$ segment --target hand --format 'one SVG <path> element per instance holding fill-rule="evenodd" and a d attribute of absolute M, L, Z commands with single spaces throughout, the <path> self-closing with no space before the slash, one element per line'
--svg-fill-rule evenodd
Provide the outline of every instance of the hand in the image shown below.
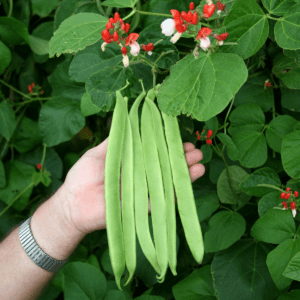
<path fill-rule="evenodd" d="M 105 167 L 105 160 L 107 149 L 108 138 L 102 142 L 102 143 L 86 152 L 74 165 L 69 171 L 67 175 L 64 183 L 59 191 L 59 200 L 66 219 L 72 228 L 82 233 L 87 234 L 94 231 L 106 228 L 105 215 L 104 173 Z M 201 151 L 195 147 L 192 143 L 184 143 L 185 154 L 190 173 L 191 181 L 193 182 L 204 174 L 205 170 L 204 166 L 198 162 L 203 159 L 203 155 Z M 149 213 L 151 211 L 149 202 Z"/>

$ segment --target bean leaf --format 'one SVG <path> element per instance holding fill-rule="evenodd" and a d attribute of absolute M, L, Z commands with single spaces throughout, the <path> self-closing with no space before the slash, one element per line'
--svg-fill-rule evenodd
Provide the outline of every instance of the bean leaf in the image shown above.
<path fill-rule="evenodd" d="M 107 0 L 101 3 L 103 4 L 101 5 L 108 6 L 121 8 L 130 7 L 134 7 L 134 6 L 137 1 L 138 0 Z"/>
<path fill-rule="evenodd" d="M 262 0 L 262 2 L 264 6 L 269 12 L 271 14 L 280 16 L 287 12 L 290 8 L 291 6 L 295 5 L 295 4 L 294 0 Z"/>

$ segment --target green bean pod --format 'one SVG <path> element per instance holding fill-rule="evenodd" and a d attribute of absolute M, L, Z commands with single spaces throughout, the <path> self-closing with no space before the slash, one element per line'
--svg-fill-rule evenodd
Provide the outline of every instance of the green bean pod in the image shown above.
<path fill-rule="evenodd" d="M 170 268 L 174 276 L 178 275 L 177 274 L 176 269 L 177 263 L 176 240 L 176 215 L 175 202 L 174 189 L 171 168 L 168 150 L 167 146 L 162 122 L 162 118 L 159 110 L 157 106 L 146 96 L 146 101 L 149 106 L 151 110 L 153 122 L 154 129 L 155 139 L 157 146 L 162 175 L 165 195 L 166 211 L 167 234 L 168 259 Z M 158 88 L 158 85 L 155 87 Z"/>
<path fill-rule="evenodd" d="M 105 162 L 105 180 L 104 178 L 105 190 L 106 216 L 107 233 L 110 259 L 117 286 L 122 291 L 120 283 L 121 277 L 125 268 L 125 260 L 124 245 L 121 218 L 120 195 L 120 172 L 123 143 L 125 133 L 126 117 L 126 104 L 119 90 L 116 93 L 116 105 L 114 110 L 110 132 L 108 140 L 106 157 Z"/>
<path fill-rule="evenodd" d="M 123 146 L 123 152 L 121 164 L 121 185 L 122 207 L 122 215 L 123 233 L 125 252 L 125 258 L 126 266 L 129 272 L 129 277 L 127 281 L 124 286 L 126 286 L 131 280 L 134 274 L 136 267 L 136 237 L 134 215 L 134 195 L 133 162 L 133 148 L 132 131 L 129 117 L 128 112 L 128 98 L 124 97 L 126 104 L 126 119 L 125 134 Z"/>
<path fill-rule="evenodd" d="M 203 261 L 204 251 L 203 239 L 200 224 L 197 213 L 193 191 L 189 172 L 185 156 L 181 137 L 178 122 L 176 117 L 169 116 L 162 112 L 165 128 L 165 133 L 168 146 L 170 160 L 174 185 L 177 198 L 178 209 L 187 242 L 194 258 L 199 264 Z"/>
<path fill-rule="evenodd" d="M 139 129 L 138 107 L 146 94 L 144 90 L 137 98 L 133 104 L 130 111 L 129 115 L 131 123 L 132 131 L 133 142 L 134 158 L 134 197 L 135 213 L 136 231 L 140 246 L 145 256 L 158 274 L 162 273 L 161 272 L 157 259 L 156 252 L 151 236 L 149 227 L 148 218 L 148 193 L 146 176 L 143 155 L 142 144 Z"/>
<path fill-rule="evenodd" d="M 157 278 L 160 283 L 164 281 L 168 266 L 167 230 L 165 206 L 165 197 L 162 176 L 157 147 L 155 139 L 152 115 L 148 102 L 155 98 L 155 94 L 152 88 L 147 95 L 143 107 L 141 121 L 141 132 L 143 151 L 148 185 L 151 205 L 151 215 L 153 227 L 154 239 L 158 263 L 162 272 Z"/>

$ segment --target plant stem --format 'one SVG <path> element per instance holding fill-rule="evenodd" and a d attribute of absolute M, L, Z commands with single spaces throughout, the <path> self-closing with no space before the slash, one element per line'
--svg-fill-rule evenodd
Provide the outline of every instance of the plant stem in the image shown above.
<path fill-rule="evenodd" d="M 276 18 L 272 17 L 268 14 L 264 15 L 269 19 L 271 19 L 277 21 L 281 19 L 282 18 Z"/>
<path fill-rule="evenodd" d="M 227 134 L 226 129 L 227 127 L 226 122 L 227 124 L 227 120 L 231 111 L 235 98 L 235 95 L 231 101 L 230 107 L 229 108 L 225 117 L 224 124 L 224 133 Z M 223 144 L 222 151 L 223 154 L 225 148 L 225 144 Z"/>
<path fill-rule="evenodd" d="M 8 87 L 21 95 L 26 98 L 31 99 L 31 97 L 14 88 L 14 87 L 8 84 L 4 81 L 0 79 L 0 82 Z"/>
<path fill-rule="evenodd" d="M 137 11 L 133 9 L 127 16 L 123 18 L 123 21 L 127 20 L 129 18 L 137 12 Z"/>
<path fill-rule="evenodd" d="M 9 0 L 9 11 L 7 17 L 11 17 L 13 9 L 13 0 Z"/>
<path fill-rule="evenodd" d="M 272 188 L 277 190 L 281 192 L 286 192 L 284 190 L 280 188 L 273 185 L 265 184 L 259 184 L 256 186 L 260 186 Z"/>
<path fill-rule="evenodd" d="M 154 63 L 155 66 L 156 64 L 161 58 L 162 57 L 166 55 L 174 52 L 174 50 L 168 50 L 170 51 L 162 52 L 155 62 Z"/>
<path fill-rule="evenodd" d="M 22 105 L 30 103 L 35 101 L 42 100 L 48 100 L 53 99 L 48 97 L 49 98 L 44 97 L 46 98 L 35 98 L 28 101 L 22 102 L 17 104 L 21 106 L 22 106 Z"/>
<path fill-rule="evenodd" d="M 164 17 L 172 18 L 172 15 L 171 14 L 167 14 L 155 13 L 143 11 L 137 10 L 134 11 L 137 13 L 147 15 L 161 16 Z"/>

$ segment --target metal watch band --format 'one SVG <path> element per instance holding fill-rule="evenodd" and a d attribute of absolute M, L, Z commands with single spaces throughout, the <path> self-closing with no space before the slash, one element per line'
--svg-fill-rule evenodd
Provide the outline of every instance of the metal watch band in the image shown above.
<path fill-rule="evenodd" d="M 35 264 L 42 268 L 46 270 L 54 273 L 58 271 L 62 266 L 68 262 L 68 259 L 64 260 L 57 260 L 46 254 L 38 245 L 33 237 L 30 225 L 31 217 L 24 221 L 21 225 L 19 229 L 19 236 L 22 246 L 25 251 Z"/>

